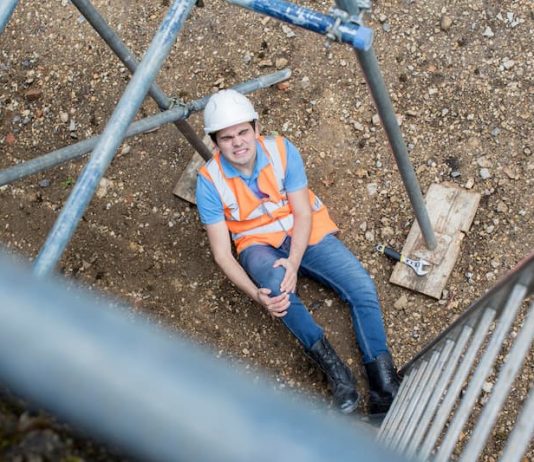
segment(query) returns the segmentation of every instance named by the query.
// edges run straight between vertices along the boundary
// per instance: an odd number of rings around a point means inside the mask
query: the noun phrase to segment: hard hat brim
[[[237,118],[215,125],[204,127],[204,132],[207,134],[212,134],[223,129],[242,123],[247,122],[251,122],[258,119],[258,114],[255,112],[252,114],[249,114],[244,117]],[[255,117],[250,118],[251,115]]]

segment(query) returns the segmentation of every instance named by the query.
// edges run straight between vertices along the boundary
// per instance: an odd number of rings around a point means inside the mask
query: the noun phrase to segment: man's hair
[[[218,132],[219,131],[211,133],[209,135],[212,141],[216,146],[217,144],[216,139],[216,135]],[[254,130],[255,130],[256,124],[256,120],[253,120],[249,122]]]

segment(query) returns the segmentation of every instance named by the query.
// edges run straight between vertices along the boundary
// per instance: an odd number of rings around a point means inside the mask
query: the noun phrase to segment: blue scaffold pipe
[[[0,0],[0,34],[3,32],[18,3],[19,0]]]
[[[71,160],[75,160],[92,151],[101,139],[101,134],[71,145],[67,146],[19,164],[0,170],[0,187],[33,174],[41,172]],[[192,101],[184,105],[180,105],[158,114],[144,118],[133,123],[128,129],[125,136],[127,138],[156,129],[163,125],[185,119],[192,113],[204,110],[210,95],[200,99]],[[232,88],[244,94],[250,93],[260,89],[265,88],[290,78],[291,70],[287,68],[236,85]]]
[[[139,109],[151,85],[158,73],[189,13],[196,0],[175,0],[161,24],[152,41],[150,46],[115,109],[89,161],[75,185],[65,205],[48,236],[46,241],[35,261],[34,270],[37,275],[42,275],[51,271],[60,258],[93,196],[99,183],[122,141],[128,128]]]
[[[373,39],[373,33],[372,29],[366,27],[352,22],[341,22],[337,25],[337,18],[303,7],[296,5],[292,3],[279,0],[227,0],[229,3],[276,18],[277,19],[303,28],[320,34],[333,36],[342,43],[347,43],[360,50],[366,50],[371,47]]]

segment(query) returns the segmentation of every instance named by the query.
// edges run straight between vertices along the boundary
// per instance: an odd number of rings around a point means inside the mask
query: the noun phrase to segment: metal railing
[[[377,438],[389,447],[422,460],[432,460],[442,462],[449,460],[455,449],[461,450],[460,460],[468,462],[477,460],[489,439],[493,427],[534,340],[534,301],[528,306],[528,299],[534,292],[534,253],[511,271],[504,279],[473,305],[454,323],[403,368],[404,377],[398,396],[383,422]],[[524,405],[524,410],[509,438],[508,443],[501,458],[502,462],[518,461],[531,442],[534,430],[532,415],[534,396],[533,391]],[[491,387],[490,394],[484,404],[477,401],[486,383]],[[499,371],[494,385],[487,381],[493,371]],[[511,334],[511,327],[521,323],[520,332]],[[471,435],[459,444],[460,436]],[[474,411],[478,405],[483,409],[479,413]],[[507,355],[503,365],[502,355]],[[509,348],[504,344],[511,343]]]
[[[368,431],[346,417],[334,415],[317,402],[281,391],[259,372],[246,376],[237,367],[166,330],[157,327],[116,303],[101,298],[98,304],[94,295],[82,291],[70,283],[49,277],[39,278],[0,252],[0,382],[19,394],[104,442],[112,444],[138,460],[152,461],[243,462],[257,461],[320,462],[335,460],[339,462],[390,462],[404,459],[376,443]]]

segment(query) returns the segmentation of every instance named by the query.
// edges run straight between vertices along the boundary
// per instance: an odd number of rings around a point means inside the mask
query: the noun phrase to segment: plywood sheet
[[[454,185],[445,184],[432,184],[425,198],[426,205],[431,223],[438,243],[437,248],[431,251],[427,249],[418,224],[414,222],[402,251],[404,255],[414,259],[422,258],[432,264],[430,272],[424,276],[417,276],[414,271],[403,263],[397,263],[390,279],[392,283],[430,296],[439,299],[457,260],[460,250],[461,243],[473,220],[480,200],[480,194],[462,189]]]

